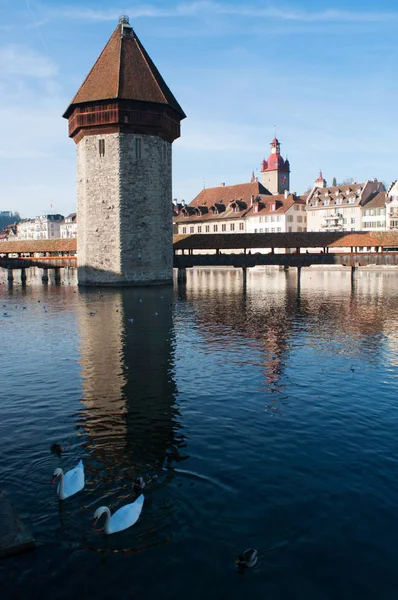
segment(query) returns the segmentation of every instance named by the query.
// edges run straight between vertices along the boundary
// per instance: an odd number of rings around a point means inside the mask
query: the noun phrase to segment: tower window
[[[100,139],[98,140],[99,144],[99,153],[100,157],[103,157],[105,154],[105,141],[104,139]]]
[[[140,138],[136,138],[135,141],[135,145],[136,157],[137,159],[141,159],[142,153],[142,149],[141,140]]]

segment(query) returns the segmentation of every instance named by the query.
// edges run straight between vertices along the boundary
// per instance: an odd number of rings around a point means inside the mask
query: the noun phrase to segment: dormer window
[[[276,202],[272,202],[271,204],[270,202],[270,210],[275,211],[276,209]]]
[[[258,204],[255,204],[253,208],[253,211],[256,213],[258,213]]]

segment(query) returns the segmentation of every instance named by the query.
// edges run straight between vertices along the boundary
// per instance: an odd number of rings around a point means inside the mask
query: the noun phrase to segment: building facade
[[[60,227],[64,217],[59,214],[49,214],[38,216],[33,219],[26,219],[19,222],[15,225],[15,234],[12,239],[16,241],[50,239],[56,239],[61,237]]]
[[[122,16],[113,34],[63,116],[69,120],[69,135],[77,145],[78,274],[79,285],[124,285],[164,283],[172,281],[173,256],[172,241],[172,216],[169,211],[172,200],[172,142],[180,136],[180,121],[186,116],[137,37],[127,18]]]
[[[387,192],[386,207],[386,230],[398,230],[398,181],[394,181],[389,187]]]
[[[307,223],[307,231],[359,231],[364,229],[364,218],[375,215],[363,214],[364,207],[380,193],[384,191],[384,185],[376,179],[359,184],[355,183],[337,186],[315,185],[308,196],[306,201]],[[377,208],[369,206],[366,210],[372,211]],[[370,219],[366,222],[375,221]]]
[[[177,234],[240,233],[291,232],[306,230],[306,207],[305,198],[287,192],[273,196],[260,182],[253,181],[249,183],[204,189],[198,195],[189,205],[182,208],[176,220]]]
[[[61,222],[60,227],[60,237],[64,239],[73,238],[77,237],[77,213],[71,213]]]

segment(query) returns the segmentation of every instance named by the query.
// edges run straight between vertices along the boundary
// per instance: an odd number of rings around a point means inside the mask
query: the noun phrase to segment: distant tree
[[[337,182],[336,177],[333,177],[332,184],[332,186],[337,186]]]
[[[338,185],[347,185],[355,183],[355,182],[354,178],[350,177],[338,182],[337,186]]]

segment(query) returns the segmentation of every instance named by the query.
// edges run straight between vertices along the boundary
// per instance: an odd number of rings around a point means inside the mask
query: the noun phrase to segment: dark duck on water
[[[243,573],[245,569],[253,567],[257,564],[258,556],[258,551],[252,548],[248,548],[250,549],[245,550],[242,554],[238,555],[235,561],[236,566],[237,565],[239,572]]]

